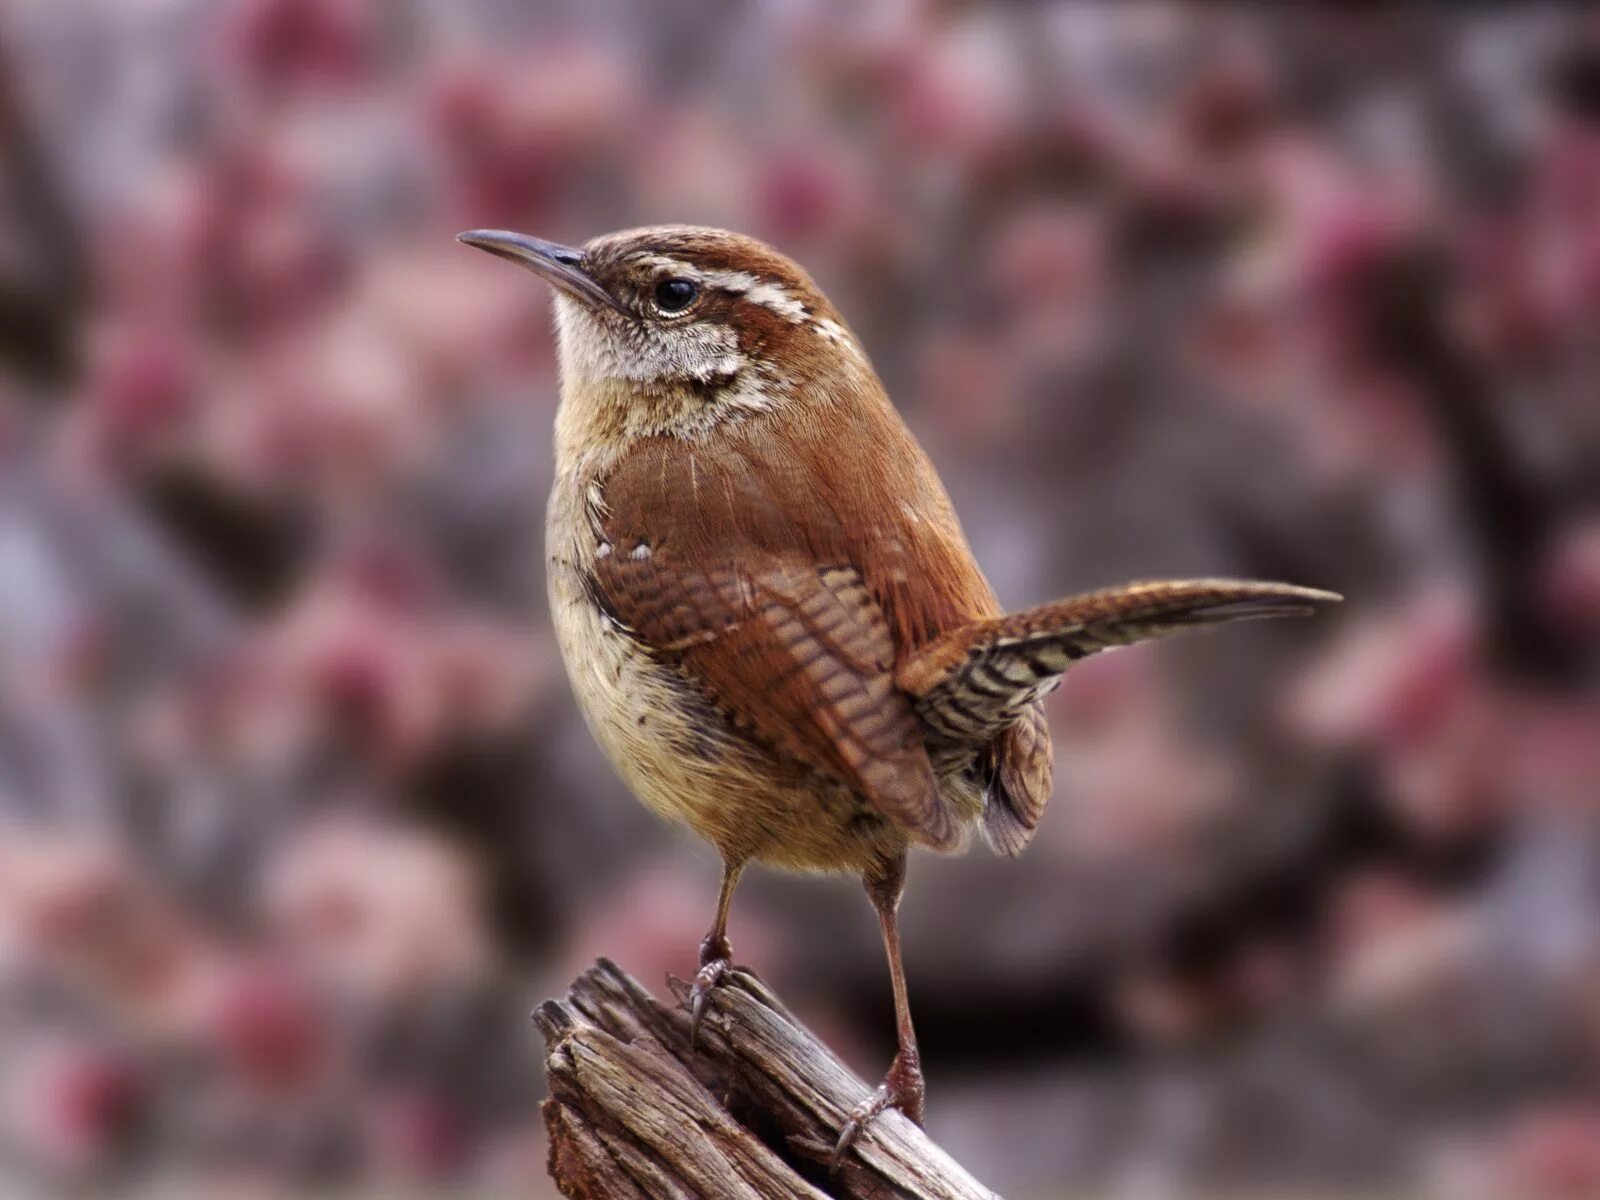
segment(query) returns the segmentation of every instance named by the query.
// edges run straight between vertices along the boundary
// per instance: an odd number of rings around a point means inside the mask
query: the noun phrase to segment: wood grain
[[[544,1104],[551,1174],[562,1194],[580,1200],[620,1197],[707,1197],[716,1200],[847,1200],[995,1200],[995,1196],[899,1112],[887,1112],[865,1132],[835,1178],[827,1175],[826,1162],[846,1112],[868,1095],[870,1089],[799,1023],[756,976],[736,968],[713,993],[696,1050],[689,1043],[685,984],[672,980],[678,1004],[665,1006],[612,963],[604,959],[577,979],[565,997],[542,1004],[534,1017],[546,1040],[550,1098]]]

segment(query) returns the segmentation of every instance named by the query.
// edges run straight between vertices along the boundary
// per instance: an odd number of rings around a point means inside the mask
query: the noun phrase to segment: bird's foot
[[[726,939],[715,939],[708,937],[701,947],[700,966],[690,990],[690,1045],[692,1050],[697,1046],[698,1033],[711,993],[731,968],[731,948]]]
[[[884,1081],[869,1098],[852,1109],[841,1131],[829,1161],[829,1174],[836,1174],[844,1158],[864,1130],[886,1109],[896,1108],[920,1127],[924,1122],[925,1084],[917,1057],[897,1055]]]

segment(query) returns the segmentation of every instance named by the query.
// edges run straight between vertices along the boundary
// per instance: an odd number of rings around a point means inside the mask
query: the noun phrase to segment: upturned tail
[[[1307,615],[1342,598],[1334,592],[1279,583],[1206,579],[1139,583],[1088,593],[948,631],[923,648],[897,672],[897,685],[910,696],[932,742],[943,743],[953,751],[995,746],[997,773],[986,821],[991,842],[1004,853],[1016,853],[1025,845],[1042,814],[1049,790],[1049,754],[1036,701],[1055,686],[1071,663],[1102,650],[1240,620]]]
[[[897,685],[912,696],[930,731],[955,743],[983,744],[1021,717],[1023,709],[1053,685],[1071,664],[1098,651],[1239,620],[1311,614],[1318,606],[1341,600],[1336,593],[1279,583],[1207,579],[1140,583],[1088,593],[949,631],[924,647],[897,674]]]

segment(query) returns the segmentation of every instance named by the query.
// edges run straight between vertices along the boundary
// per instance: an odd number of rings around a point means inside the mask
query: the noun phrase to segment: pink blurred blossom
[[[0,1091],[0,1126],[8,1142],[23,1148],[26,1160],[45,1174],[62,1180],[83,1179],[107,1167],[139,1117],[147,1094],[137,1064],[116,1050],[54,1039],[33,1046],[9,1068]]]
[[[482,917],[481,881],[473,862],[439,835],[394,821],[355,816],[333,816],[312,824],[272,865],[264,897],[265,909],[281,948],[296,961],[352,999],[375,1005],[395,1004],[431,991],[459,987],[482,978],[493,960]]]
[[[431,84],[426,103],[427,117],[455,193],[455,211],[466,226],[522,225],[545,230],[557,205],[585,172],[619,149],[638,100],[628,64],[592,45],[582,43],[547,49],[524,61],[460,61],[441,71]]]
[[[1554,1107],[1527,1115],[1508,1134],[1504,1148],[1505,1172],[1510,1193],[1531,1200],[1580,1200],[1600,1194],[1600,1113],[1581,1105],[1566,1108]]]
[[[303,1090],[316,1076],[327,1055],[331,1034],[326,1017],[305,982],[297,979],[286,963],[245,959],[217,971],[205,986],[200,1022],[224,1063],[249,1086],[279,1099]]]
[[[471,1148],[468,1122],[443,1096],[420,1093],[407,1093],[387,1097],[376,1105],[369,1122],[369,1139],[375,1157],[385,1170],[402,1179],[432,1181],[450,1178],[462,1169]]]
[[[1369,1015],[1377,1009],[1423,1003],[1460,976],[1473,934],[1470,923],[1428,891],[1399,874],[1375,868],[1348,879],[1335,896],[1330,919],[1330,981],[1334,1002],[1348,1013]]]
[[[349,87],[362,81],[370,68],[376,49],[379,7],[364,0],[232,0],[216,33],[221,68],[270,93],[302,86]]]
[[[1576,634],[1600,634],[1600,520],[1592,519],[1569,530],[1551,554],[1545,570],[1541,588],[1545,609],[1554,621]]]

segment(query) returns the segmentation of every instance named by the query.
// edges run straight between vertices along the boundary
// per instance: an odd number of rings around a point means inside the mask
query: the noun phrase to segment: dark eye
[[[670,313],[681,311],[694,301],[698,293],[697,285],[690,280],[679,278],[668,278],[657,283],[654,290],[654,302],[661,311]]]

